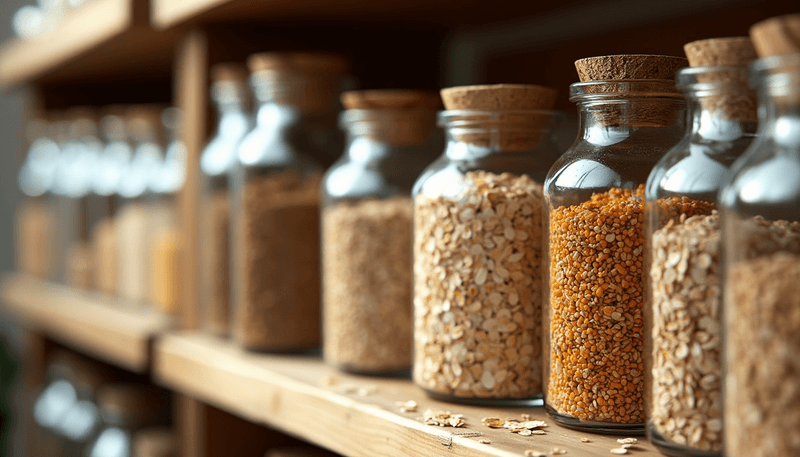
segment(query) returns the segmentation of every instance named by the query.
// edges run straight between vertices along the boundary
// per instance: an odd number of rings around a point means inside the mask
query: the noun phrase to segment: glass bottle
[[[253,350],[296,350],[318,346],[320,339],[319,231],[319,190],[322,168],[318,162],[341,151],[341,143],[335,140],[335,117],[340,78],[347,65],[337,56],[314,54],[269,53],[251,56],[248,61],[251,71],[251,86],[258,103],[255,128],[244,137],[238,149],[238,162],[232,182],[232,230],[231,235],[232,284],[234,311],[233,335],[240,345]]]
[[[757,119],[755,96],[748,87],[746,66],[720,66],[686,68],[677,73],[677,87],[684,93],[688,104],[690,125],[683,139],[660,160],[650,175],[646,191],[646,233],[649,252],[645,257],[648,286],[645,306],[648,346],[645,362],[648,394],[647,415],[648,435],[655,446],[672,455],[698,456],[719,455],[722,449],[721,346],[721,276],[719,256],[720,234],[719,217],[716,211],[717,195],[727,178],[730,167],[755,138]],[[691,393],[685,391],[683,386],[689,386]]]
[[[612,60],[606,74],[570,86],[570,100],[578,104],[579,132],[576,141],[552,167],[545,182],[546,217],[549,222],[545,268],[549,273],[544,310],[545,386],[545,410],[560,425],[587,431],[624,434],[644,433],[644,328],[643,315],[644,185],[653,165],[683,137],[685,104],[673,78],[676,67],[685,66],[686,59],[655,56],[606,56],[579,60],[576,64],[582,77],[581,65],[597,68]],[[620,74],[649,79],[605,80]],[[660,69],[653,74],[636,75],[637,69]]]
[[[97,436],[88,447],[87,457],[130,457],[132,453],[132,439],[136,432],[142,429],[161,424],[165,421],[166,411],[166,397],[160,392],[143,385],[133,384],[113,384],[102,387],[97,395],[102,425]]]
[[[528,400],[542,397],[541,305],[543,274],[541,269],[542,209],[542,186],[546,173],[559,154],[551,133],[563,116],[550,110],[555,100],[556,90],[540,86],[499,85],[457,87],[443,90],[442,96],[447,111],[439,113],[439,125],[445,129],[446,143],[444,154],[424,171],[414,185],[414,270],[414,352],[413,381],[431,396],[441,399],[475,403]]]
[[[800,54],[759,59],[751,67],[751,79],[759,93],[759,127],[757,138],[743,156],[734,163],[730,177],[720,194],[721,217],[723,230],[724,324],[723,340],[724,354],[724,436],[726,456],[735,457],[786,457],[800,454],[800,414],[797,407],[800,402],[800,366],[797,355],[800,350],[800,205]]]
[[[347,371],[365,373],[392,373],[411,369],[413,344],[412,309],[412,210],[411,191],[415,180],[442,149],[442,137],[436,134],[436,110],[441,104],[438,94],[432,92],[387,90],[343,93],[342,102],[349,109],[340,115],[340,125],[348,133],[345,154],[326,172],[322,187],[323,202],[322,217],[323,343],[325,361]]]
[[[131,107],[126,115],[126,126],[133,149],[133,154],[125,169],[118,191],[122,200],[117,218],[118,286],[120,297],[132,303],[143,304],[152,299],[152,285],[150,280],[151,256],[151,236],[157,225],[162,222],[160,207],[156,205],[150,186],[151,178],[158,173],[163,161],[163,150],[159,126],[161,107],[140,105]]]
[[[128,138],[123,107],[113,106],[105,109],[106,112],[101,119],[101,131],[104,143],[103,150],[100,154],[98,172],[93,184],[93,189],[96,194],[105,200],[108,210],[108,217],[98,223],[93,233],[95,267],[95,285],[98,290],[109,295],[118,295],[118,266],[119,262],[117,229],[118,223],[119,190],[133,153],[133,148]]]
[[[25,197],[16,213],[16,262],[18,270],[27,274],[44,279],[55,280],[55,242],[57,226],[52,190],[58,163],[59,148],[51,137],[52,129],[43,116],[32,120],[26,128],[26,135],[29,145],[28,153],[18,175],[19,187]]]
[[[243,64],[227,63],[212,67],[211,96],[217,106],[218,124],[216,132],[201,154],[200,167],[202,172],[200,233],[201,241],[199,245],[201,266],[200,271],[202,292],[200,296],[205,329],[218,336],[228,336],[231,312],[230,305],[230,196],[229,176],[236,162],[236,150],[242,139],[252,126],[248,108],[250,95],[246,84],[247,74]]]

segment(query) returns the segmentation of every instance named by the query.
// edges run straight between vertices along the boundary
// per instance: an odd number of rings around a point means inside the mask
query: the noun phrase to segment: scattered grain
[[[547,457],[547,453],[537,450],[526,450],[524,453],[525,457]]]
[[[478,442],[481,444],[491,444],[491,441],[487,439],[480,439]]]
[[[415,412],[417,411],[418,406],[417,402],[416,402],[412,400],[408,400],[410,401],[402,402],[396,402],[396,405],[400,406],[400,411],[404,413]]]
[[[580,438],[580,442],[583,443],[590,443],[592,442],[591,439],[585,437],[581,437],[583,438]]]
[[[624,455],[628,453],[628,450],[625,448],[619,447],[621,448],[614,448],[610,450],[611,455],[612,454],[619,455]]]
[[[423,420],[426,425],[431,425],[445,427],[464,427],[466,424],[461,414],[452,414],[448,411],[437,411],[428,409],[423,414]]]
[[[565,449],[556,447],[551,450],[552,455],[562,455],[567,453],[567,451]]]

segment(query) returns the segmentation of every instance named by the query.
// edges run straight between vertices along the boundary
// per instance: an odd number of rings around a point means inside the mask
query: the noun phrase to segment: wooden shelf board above
[[[229,342],[195,332],[183,332],[163,336],[156,344],[153,371],[156,382],[256,423],[261,423],[348,456],[400,455],[453,456],[520,456],[530,448],[550,453],[555,447],[566,449],[568,456],[591,456],[610,455],[610,449],[619,447],[615,437],[587,434],[559,427],[548,418],[540,406],[504,408],[450,404],[432,400],[406,379],[365,377],[342,374],[324,364],[319,358],[310,356],[257,354],[245,352]],[[491,429],[481,424],[483,417],[520,418],[522,413],[547,422],[546,435],[518,436],[504,429]],[[425,425],[420,418],[426,409],[443,410],[464,415],[467,428],[447,428]],[[643,457],[660,455],[641,437],[642,441],[629,454]],[[395,402],[417,401],[418,411],[403,414]],[[592,442],[582,443],[581,437],[588,437]],[[488,439],[491,444],[481,444],[481,439]]]
[[[153,310],[140,307],[126,306],[113,298],[44,281],[21,274],[8,274],[0,281],[0,310],[19,320],[24,326],[40,331],[53,340],[115,365],[137,373],[146,373],[150,367],[153,340],[155,336],[167,331],[172,325],[172,319]]]
[[[0,52],[0,86],[7,87],[27,82],[67,82],[98,79],[111,75],[129,78],[161,72],[168,77],[173,50],[171,46],[173,34],[151,29],[145,18],[141,18],[147,0],[93,0],[64,15],[55,26],[31,40],[15,38],[3,43]]]

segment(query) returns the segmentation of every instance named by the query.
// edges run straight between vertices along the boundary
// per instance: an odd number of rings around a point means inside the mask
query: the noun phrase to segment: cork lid
[[[726,38],[716,38],[700,40],[691,42],[684,45],[684,50],[688,59],[689,65],[693,67],[706,66],[746,66],[753,60],[757,58],[755,50],[749,37],[728,37]]]
[[[282,52],[271,52],[251,55],[248,59],[247,64],[251,72],[256,72],[269,70],[278,71],[284,71],[294,73],[320,73],[338,77],[345,74],[348,70],[349,65],[347,61],[344,57],[334,54],[308,52],[304,53]]]
[[[575,64],[581,82],[594,81],[652,79],[672,80],[679,69],[688,65],[686,58],[680,57],[657,55],[632,54],[628,55],[615,55],[591,57],[577,60]]]
[[[441,101],[439,96],[436,92],[417,90],[388,90],[372,90],[352,91],[346,92],[341,95],[341,102],[346,109],[372,109],[395,110],[420,110],[437,111],[441,109]]]
[[[750,28],[750,36],[756,51],[761,58],[773,56],[800,53],[800,13],[795,14],[773,17],[757,23]]]
[[[546,86],[515,84],[498,84],[496,85],[485,85],[463,86],[441,89],[441,97],[447,110],[480,110],[485,111],[508,110],[546,110],[554,107],[557,95],[557,90]]]
[[[215,82],[222,81],[243,82],[247,81],[248,73],[247,68],[243,63],[233,62],[228,62],[226,63],[221,63],[214,65],[211,69],[211,80]]]
[[[165,399],[162,393],[158,391],[143,385],[126,383],[103,386],[97,393],[97,403],[105,420],[117,423],[138,424],[154,423],[163,409]]]
[[[178,457],[179,454],[178,449],[177,438],[173,430],[165,427],[152,427],[141,430],[134,435],[132,445],[134,457]]]

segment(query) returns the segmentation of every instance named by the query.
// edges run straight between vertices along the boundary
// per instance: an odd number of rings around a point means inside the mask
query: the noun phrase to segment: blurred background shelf
[[[553,425],[546,428],[547,435],[518,436],[504,429],[491,429],[481,424],[483,417],[519,418],[522,413],[530,414],[532,420],[543,420],[552,424],[541,407],[500,408],[471,406],[440,402],[430,399],[408,379],[366,377],[343,374],[324,364],[318,357],[297,355],[266,355],[243,351],[229,342],[195,332],[167,334],[156,343],[153,371],[156,381],[174,390],[253,422],[263,424],[348,456],[400,455],[453,456],[521,456],[528,448],[549,452],[556,447],[564,448],[569,456],[588,456],[609,455],[609,449],[619,447],[615,437],[588,435]],[[442,410],[464,415],[466,428],[447,428],[425,425],[421,419],[425,409]],[[658,456],[648,442],[637,446],[631,453],[640,456]],[[402,413],[396,402],[417,401],[417,412]],[[589,436],[591,443],[583,443],[580,438]],[[480,443],[487,438],[491,444]]]
[[[154,31],[148,23],[149,0],[93,0],[69,12],[53,26],[31,40],[15,38],[3,43],[0,53],[0,86],[5,87],[31,82],[47,84],[94,80],[112,77],[132,79],[151,76],[155,74],[169,74],[174,53],[172,32]]]
[[[122,368],[138,373],[146,373],[150,367],[153,338],[172,327],[172,319],[149,308],[131,306],[118,300],[95,293],[71,288],[47,282],[21,274],[10,274],[5,276],[0,284],[1,310],[19,321],[29,330],[40,332],[55,341]]]

